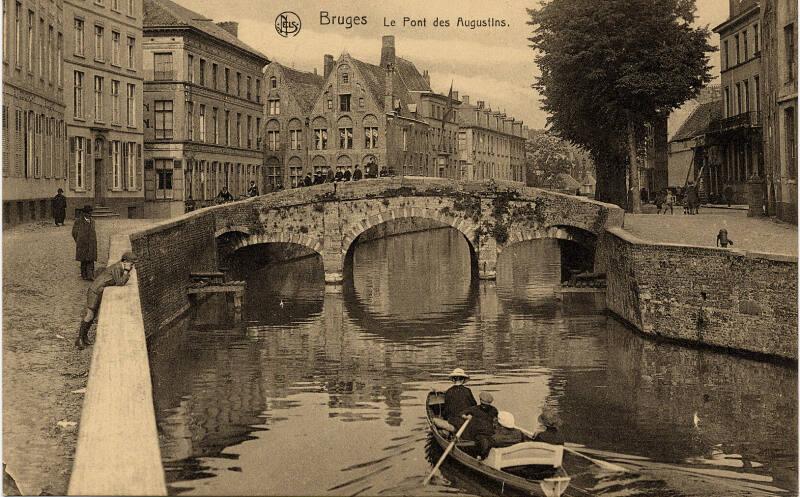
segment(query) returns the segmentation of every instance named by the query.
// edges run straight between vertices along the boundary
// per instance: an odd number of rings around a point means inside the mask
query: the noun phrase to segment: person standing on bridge
[[[259,191],[257,186],[254,180],[251,180],[250,183],[247,193],[248,197],[254,197],[259,195]]]
[[[89,338],[89,331],[99,309],[104,289],[108,286],[124,286],[128,280],[132,269],[138,258],[133,252],[127,251],[123,255],[120,261],[107,267],[92,283],[87,291],[87,296],[86,307],[78,332],[78,336],[75,343],[76,347],[81,350],[95,342]]]

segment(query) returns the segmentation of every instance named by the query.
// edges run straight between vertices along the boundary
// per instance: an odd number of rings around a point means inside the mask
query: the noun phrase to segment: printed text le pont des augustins
[[[470,29],[487,28],[504,28],[510,25],[505,19],[492,17],[482,18],[466,18],[460,16],[454,19],[437,16],[433,18],[404,16],[396,18],[390,17],[383,17],[383,27],[420,28],[449,28],[453,27]],[[327,26],[339,26],[348,29],[358,26],[365,26],[369,24],[369,18],[365,15],[339,15],[326,11],[320,11],[320,25]]]

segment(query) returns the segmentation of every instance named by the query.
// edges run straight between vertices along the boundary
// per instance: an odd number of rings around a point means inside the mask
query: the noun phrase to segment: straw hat
[[[515,428],[515,419],[512,413],[505,411],[499,411],[497,418],[500,425],[506,428],[512,429]]]
[[[561,426],[562,422],[560,418],[556,412],[550,408],[546,407],[540,415],[538,419],[539,423],[546,427],[550,427],[557,428]]]
[[[451,372],[449,376],[451,379],[456,378],[464,378],[468,379],[470,377],[469,376],[464,370],[460,368],[456,368]]]

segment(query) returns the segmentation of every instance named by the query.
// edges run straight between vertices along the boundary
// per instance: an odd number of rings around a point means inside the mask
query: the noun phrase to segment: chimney
[[[463,95],[461,99],[464,105],[470,105],[469,96],[467,95]]]
[[[238,27],[239,23],[232,21],[226,21],[222,22],[215,23],[220,27],[234,36],[238,38]]]
[[[428,70],[424,70],[423,75],[423,76],[429,87],[430,85],[430,78]]]
[[[314,75],[317,76],[318,74],[317,68],[315,66],[314,68]]]
[[[393,35],[386,35],[382,37],[382,44],[380,64],[381,67],[386,68],[390,64],[395,64],[395,39]]]
[[[485,102],[480,100],[478,100],[477,103],[477,107],[480,109],[484,109],[485,105]]]
[[[389,64],[385,69],[386,72],[385,77],[385,86],[384,109],[386,113],[394,112],[393,80],[394,72],[394,64]],[[384,41],[385,39],[388,37],[384,37]]]
[[[334,63],[334,61],[333,56],[329,54],[325,54],[324,57],[324,71],[323,75],[325,79],[327,79],[332,71]]]
[[[456,101],[460,100],[459,99],[459,96],[458,91],[455,91],[455,89],[452,93],[452,99]]]

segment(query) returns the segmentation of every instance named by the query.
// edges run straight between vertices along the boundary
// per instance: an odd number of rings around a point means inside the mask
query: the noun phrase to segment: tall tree
[[[591,172],[591,164],[588,159],[586,151],[569,142],[562,139],[549,132],[544,131],[532,133],[526,142],[526,181],[528,186],[551,188],[559,188],[558,181],[560,173],[566,173],[572,175],[575,179],[580,181],[586,173]]]
[[[544,110],[549,112],[551,129],[567,139],[584,146],[592,153],[597,169],[597,198],[627,207],[634,212],[640,212],[637,149],[643,135],[644,125],[661,113],[667,113],[696,95],[711,79],[708,54],[716,49],[708,44],[709,27],[694,27],[695,0],[549,0],[537,9],[528,9],[533,35],[529,40],[537,54],[535,59],[542,73],[533,86],[541,93]]]

